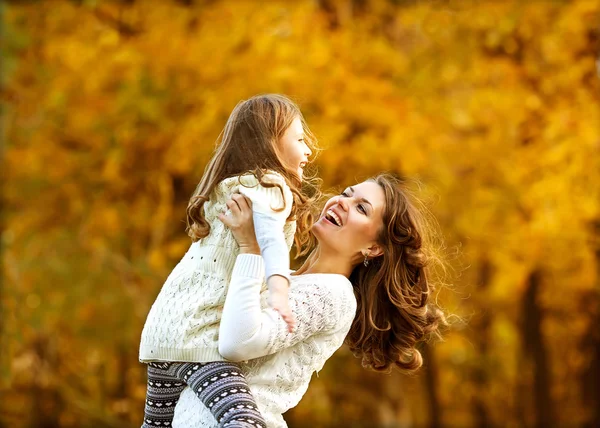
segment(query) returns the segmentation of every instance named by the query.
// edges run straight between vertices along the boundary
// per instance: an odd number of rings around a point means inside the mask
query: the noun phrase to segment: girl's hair
[[[423,362],[421,354],[416,347],[419,342],[431,335],[440,336],[439,328],[446,323],[444,314],[431,300],[434,287],[428,275],[435,264],[445,267],[432,244],[437,225],[432,218],[425,216],[428,212],[419,200],[413,197],[402,181],[388,174],[383,174],[369,180],[379,184],[385,193],[385,208],[383,214],[383,225],[378,238],[384,254],[370,260],[367,267],[362,262],[353,269],[350,280],[354,287],[358,305],[357,312],[346,341],[355,355],[362,358],[363,366],[379,371],[388,371],[395,366],[406,372],[411,372],[420,368]]]
[[[252,173],[263,187],[279,187],[283,196],[283,189],[279,185],[262,181],[265,174],[271,170],[283,176],[293,195],[293,205],[290,217],[297,221],[295,240],[297,256],[304,254],[312,241],[309,230],[312,225],[314,216],[314,200],[320,197],[319,180],[310,176],[305,176],[303,182],[296,173],[285,168],[279,158],[278,141],[297,117],[302,121],[305,142],[315,154],[318,150],[317,142],[307,125],[298,106],[285,96],[274,94],[256,96],[238,103],[229,117],[221,134],[215,151],[206,168],[203,176],[188,204],[187,211],[187,232],[194,242],[206,237],[210,231],[209,223],[205,219],[203,206],[209,199],[211,193],[219,182],[227,178]]]

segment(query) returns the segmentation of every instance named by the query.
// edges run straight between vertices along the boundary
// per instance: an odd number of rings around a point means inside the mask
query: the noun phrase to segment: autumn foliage
[[[286,415],[290,426],[600,426],[600,87],[597,60],[600,50],[600,3],[595,0],[551,1],[356,0],[280,1],[76,1],[58,0],[2,3],[2,279],[0,323],[0,427],[139,427],[146,387],[144,367],[136,359],[144,318],[164,279],[190,243],[185,231],[185,208],[229,113],[238,101],[258,93],[277,92],[294,98],[325,149],[315,162],[326,189],[349,184],[386,169],[422,182],[419,192],[441,224],[450,267],[438,301],[456,316],[444,342],[423,348],[426,366],[416,377],[367,373],[344,347],[314,380],[301,404]]]

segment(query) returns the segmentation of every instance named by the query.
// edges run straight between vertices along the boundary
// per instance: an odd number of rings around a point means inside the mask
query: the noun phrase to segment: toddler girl
[[[301,190],[303,172],[315,143],[299,109],[292,101],[282,95],[261,95],[239,103],[232,112],[220,137],[220,143],[187,207],[187,231],[194,243],[168,277],[149,313],[142,333],[139,360],[148,364],[148,386],[143,427],[170,427],[175,406],[183,389],[189,385],[215,418],[220,427],[266,426],[244,377],[236,364],[224,360],[218,350],[219,323],[232,271],[239,249],[233,235],[218,219],[219,214],[226,211],[232,193],[239,192],[251,199],[256,234],[265,263],[265,273],[271,307],[283,317],[291,332],[295,322],[288,305],[289,269],[289,251],[295,236],[297,250],[300,255],[309,238],[308,230],[313,218],[309,207],[314,199],[306,196]]]

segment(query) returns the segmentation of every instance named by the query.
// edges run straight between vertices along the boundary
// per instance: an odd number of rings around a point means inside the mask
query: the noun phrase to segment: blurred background
[[[2,17],[2,278],[0,324],[0,427],[137,427],[142,421],[146,374],[137,358],[141,327],[161,284],[190,244],[185,231],[185,208],[231,110],[238,101],[259,93],[281,92],[295,99],[325,149],[316,162],[326,190],[350,184],[386,169],[422,182],[419,192],[441,224],[451,270],[438,298],[442,307],[458,316],[442,342],[424,345],[425,367],[415,376],[367,372],[344,346],[323,368],[298,407],[285,414],[290,427],[600,427],[600,82],[596,63],[600,49],[600,3],[596,0],[549,1],[355,0],[242,1],[208,0],[58,0],[0,2]]]

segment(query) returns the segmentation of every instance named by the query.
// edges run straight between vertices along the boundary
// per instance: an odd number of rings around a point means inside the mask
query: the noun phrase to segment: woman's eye
[[[358,205],[358,210],[365,214],[366,214],[366,210],[363,205]]]
[[[345,197],[349,197],[349,196],[346,191],[342,192],[341,195]]]

